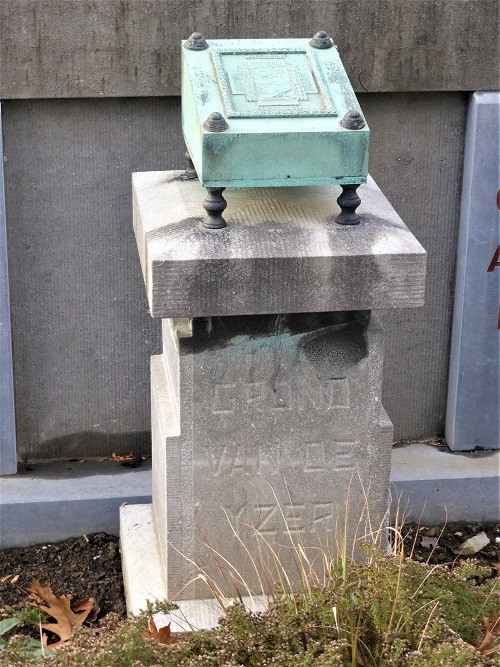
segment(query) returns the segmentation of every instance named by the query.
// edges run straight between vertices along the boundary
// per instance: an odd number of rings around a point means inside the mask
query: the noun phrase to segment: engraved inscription
[[[308,473],[319,473],[336,470],[350,473],[354,472],[358,443],[354,441],[319,443],[315,442],[291,442],[283,443],[263,442],[252,444],[246,442],[221,445],[208,439],[200,450],[198,465],[208,467],[208,473],[214,477],[239,477],[243,475],[257,476],[272,473],[278,469],[284,474],[291,469],[298,469]]]
[[[254,527],[261,535],[273,535],[283,530],[286,525],[287,532],[293,535],[303,533],[305,529],[306,509],[305,503],[291,503],[281,506],[277,504],[265,505],[257,505],[253,507],[253,512],[257,517]]]
[[[268,534],[275,532],[276,528],[273,529],[273,525],[279,517],[279,509],[278,505],[272,505],[258,505],[253,508],[258,517],[255,529],[262,534]]]
[[[349,389],[347,379],[333,379],[326,382],[317,382],[304,377],[302,389],[304,397],[304,401],[305,405],[309,405],[318,412],[327,412],[333,408],[345,408],[349,407]]]
[[[236,384],[232,383],[228,384],[214,384],[214,397],[212,410],[213,414],[232,414],[235,408]]]
[[[324,446],[320,443],[306,443],[305,448],[305,472],[319,472],[324,470],[325,461],[324,460]]]
[[[319,413],[327,413],[334,409],[350,408],[350,397],[349,384],[346,378],[333,379],[322,382],[309,377],[304,373],[301,378],[285,378],[281,380],[270,380],[248,381],[243,377],[234,383],[213,383],[213,400],[211,404],[211,410],[214,415],[232,415],[236,413],[268,413],[288,411],[300,412],[313,410]]]
[[[237,529],[243,526],[250,526],[266,539],[275,538],[280,535],[284,540],[308,533],[316,533],[326,528],[331,529],[334,525],[340,508],[334,502],[325,500],[317,501],[306,500],[299,502],[288,500],[282,504],[277,502],[258,503],[245,506],[235,505],[227,509],[227,515],[233,526]]]
[[[344,469],[351,470],[354,468],[353,447],[353,442],[337,442],[335,446],[336,456],[336,461],[335,468],[341,470],[339,469]]]

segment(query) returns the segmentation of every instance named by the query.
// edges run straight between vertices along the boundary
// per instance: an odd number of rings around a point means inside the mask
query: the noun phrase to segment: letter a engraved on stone
[[[220,453],[218,457],[217,464],[214,468],[213,476],[218,477],[222,475],[227,476],[237,474],[244,472],[246,468],[242,452],[243,444],[233,444],[230,446],[225,446]]]

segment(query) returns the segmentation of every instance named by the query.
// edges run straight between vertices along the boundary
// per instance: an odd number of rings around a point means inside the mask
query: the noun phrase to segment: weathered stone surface
[[[224,194],[228,204],[224,216],[229,226],[221,230],[207,230],[201,224],[205,192],[197,180],[182,181],[181,171],[138,173],[133,174],[134,226],[152,317],[164,317],[302,312],[414,307],[423,305],[426,253],[407,228],[372,179],[359,188],[361,223],[353,227],[340,226],[334,222],[340,210],[335,201],[341,189],[335,186],[246,189],[227,189]]]
[[[168,149],[168,160],[182,164],[183,151],[173,147],[178,131],[175,121],[180,112],[158,99],[137,100],[69,100],[7,103],[4,107],[6,200],[18,446],[19,460],[106,456],[112,451],[150,454],[149,379],[149,356],[161,347],[160,324],[149,317],[131,221],[130,173],[134,170],[149,170],[162,164]]]
[[[197,0],[188,3],[183,0],[98,0],[3,0],[0,4],[0,98],[78,97],[172,95],[180,92],[180,41],[199,29],[207,38],[308,37],[320,29],[327,30],[337,43],[352,84],[359,91],[491,90],[499,87],[498,1],[492,0],[415,0],[403,3],[399,0],[321,1],[299,3],[295,0],[244,0]]]
[[[333,313],[283,317],[279,316],[195,319],[192,338],[179,338],[164,322],[165,354],[152,357],[153,502],[155,525],[168,597],[186,599],[207,596],[207,589],[199,583],[182,588],[198,573],[189,558],[215,577],[216,552],[240,569],[244,579],[258,592],[259,585],[255,570],[232,528],[258,559],[256,533],[268,568],[265,542],[269,540],[293,575],[292,540],[314,551],[321,545],[334,556],[347,514],[348,551],[352,549],[355,536],[365,535],[367,521],[364,490],[369,501],[369,517],[374,530],[380,527],[387,508],[392,426],[380,403],[382,360],[382,331],[375,318],[362,314]],[[229,593],[234,592],[230,570],[224,566],[228,580],[220,583]]]
[[[372,143],[370,151],[370,169],[382,191],[395,206],[399,214],[428,252],[426,275],[425,307],[404,311],[386,311],[379,313],[389,354],[385,356],[383,402],[395,426],[395,439],[424,439],[429,432],[442,436],[446,406],[453,297],[463,158],[464,126],[467,97],[460,95],[404,95],[398,96],[401,105],[393,109],[388,95],[365,95],[362,103],[372,130]]]

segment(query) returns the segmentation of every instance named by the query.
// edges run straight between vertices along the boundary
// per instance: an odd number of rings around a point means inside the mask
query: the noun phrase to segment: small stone
[[[460,555],[473,555],[489,544],[490,540],[487,535],[483,531],[465,541],[458,549],[453,550],[453,553]]]
[[[421,540],[421,546],[424,548],[437,548],[437,538],[433,537],[423,536]]]

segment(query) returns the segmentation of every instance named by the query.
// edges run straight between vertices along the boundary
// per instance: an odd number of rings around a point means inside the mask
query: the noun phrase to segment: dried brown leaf
[[[500,561],[492,561],[491,563],[491,567],[495,570],[498,575],[500,575]]]
[[[84,611],[89,610],[89,614],[85,620],[90,623],[94,622],[97,618],[100,608],[96,602],[95,598],[91,597],[90,598],[79,600],[75,602],[72,606],[72,610],[76,613]]]
[[[128,459],[130,459],[134,456],[132,452],[130,452],[127,454],[121,455],[117,455],[114,451],[111,455],[111,460],[118,462],[122,462]]]
[[[41,585],[38,580],[34,579],[31,584],[28,590],[36,596],[41,599],[43,603],[35,603],[38,608],[56,621],[55,622],[42,624],[42,628],[55,634],[60,638],[60,641],[50,644],[48,648],[54,648],[71,639],[77,629],[78,630],[91,612],[94,605],[88,599],[86,607],[78,612],[74,612],[70,606],[70,600],[65,596],[55,596],[52,591],[50,584]]]
[[[118,462],[123,466],[134,468],[141,465],[145,458],[140,455],[135,455],[131,452],[127,454],[123,455],[117,455],[114,451],[111,455],[111,460]]]
[[[164,645],[169,645],[173,644],[178,643],[178,639],[177,639],[171,635],[170,627],[170,623],[163,627],[158,630],[153,617],[148,618],[148,630],[144,631],[142,636],[146,639],[150,639]]]

